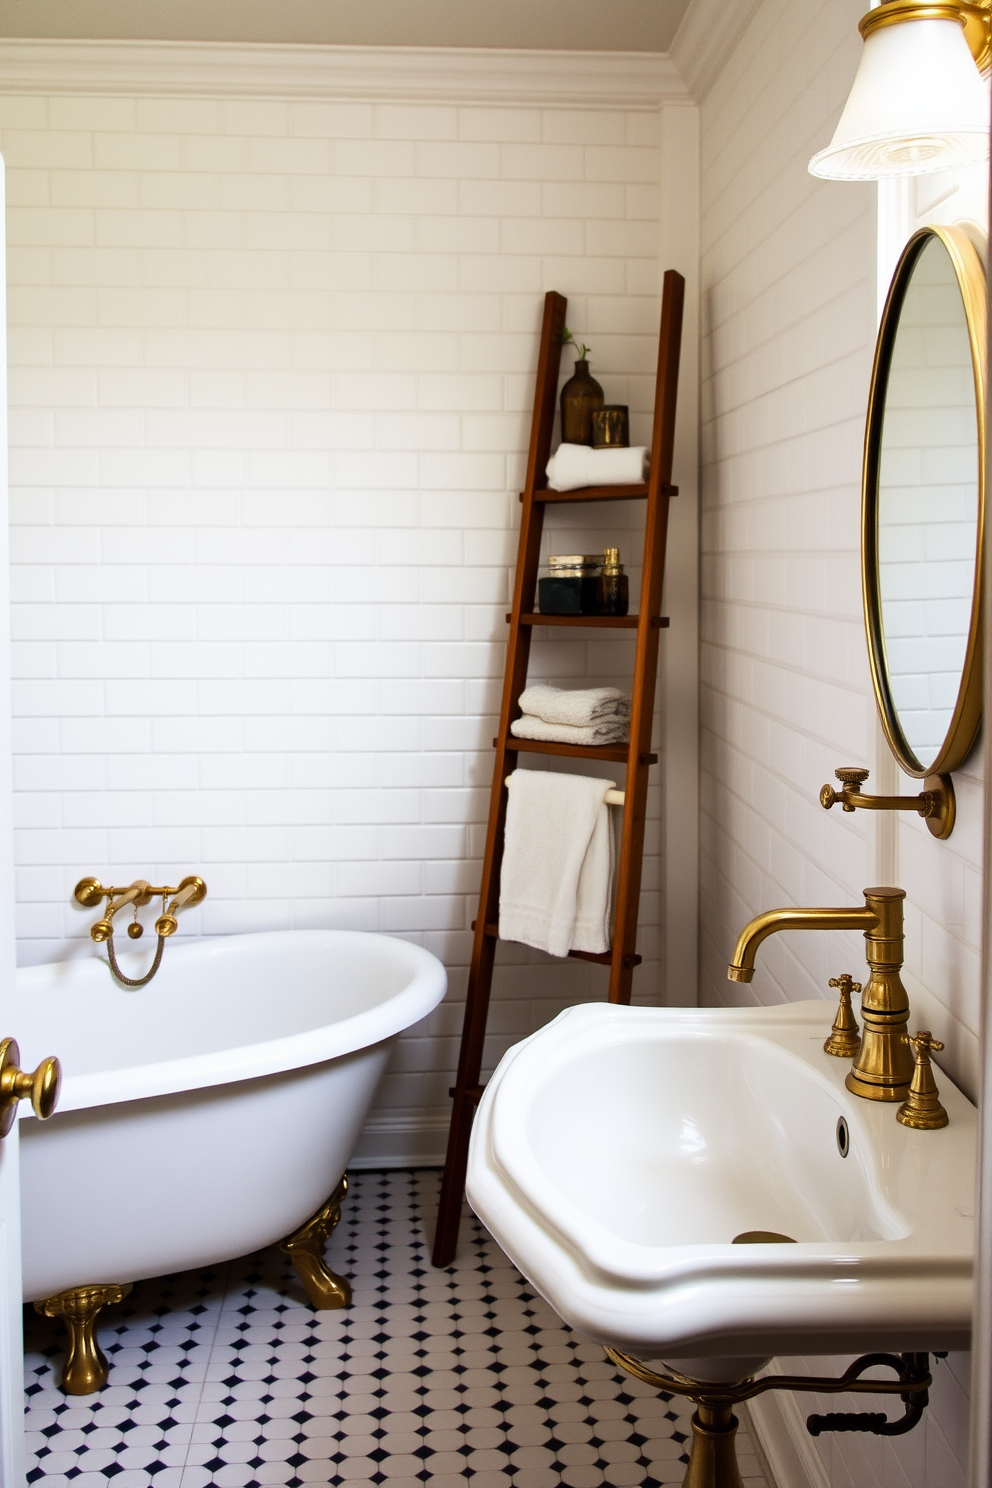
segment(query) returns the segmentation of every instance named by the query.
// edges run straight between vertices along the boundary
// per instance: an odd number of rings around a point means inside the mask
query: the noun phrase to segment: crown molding
[[[668,54],[635,52],[541,51],[464,48],[376,47],[245,43],[5,39],[0,42],[0,88],[9,93],[187,96],[264,96],[281,98],[403,100],[466,103],[527,103],[556,107],[656,109],[663,105],[692,103],[681,75]]]
[[[682,78],[692,101],[700,103],[712,87],[758,7],[759,0],[691,0],[674,38],[668,55]]]

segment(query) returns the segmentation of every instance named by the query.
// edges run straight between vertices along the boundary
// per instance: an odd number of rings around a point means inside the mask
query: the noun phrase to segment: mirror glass
[[[882,406],[876,424],[875,563],[877,650],[873,668],[887,697],[879,699],[888,732],[902,735],[893,748],[905,768],[918,775],[951,768],[945,758],[975,649],[977,560],[981,534],[982,458],[975,358],[960,270],[945,239],[946,231],[921,233],[911,242],[896,274],[882,330],[873,399],[881,394]],[[978,724],[974,720],[964,753],[971,747]]]

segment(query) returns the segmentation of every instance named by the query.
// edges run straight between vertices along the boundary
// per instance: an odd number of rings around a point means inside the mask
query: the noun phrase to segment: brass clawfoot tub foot
[[[281,1242],[280,1247],[290,1258],[311,1305],[318,1310],[334,1310],[349,1306],[352,1299],[351,1286],[347,1279],[337,1275],[325,1265],[323,1258],[323,1245],[340,1220],[340,1205],[348,1190],[347,1175],[344,1175],[334,1192],[324,1205],[298,1230]]]
[[[43,1316],[64,1319],[68,1340],[68,1349],[58,1386],[69,1395],[85,1395],[99,1391],[108,1381],[109,1363],[98,1342],[96,1332],[96,1320],[103,1307],[119,1304],[131,1291],[131,1284],[92,1284],[67,1290],[34,1303],[35,1310]]]

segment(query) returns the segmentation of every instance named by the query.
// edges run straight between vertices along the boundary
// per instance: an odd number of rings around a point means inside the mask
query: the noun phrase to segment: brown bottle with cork
[[[629,608],[629,590],[628,579],[619,560],[619,548],[607,548],[604,553],[603,565],[597,579],[596,604],[597,613],[604,616],[626,616]]]

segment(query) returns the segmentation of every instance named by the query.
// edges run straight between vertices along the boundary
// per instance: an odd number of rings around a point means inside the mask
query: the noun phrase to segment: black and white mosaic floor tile
[[[327,1249],[329,1264],[352,1279],[355,1300],[349,1310],[316,1313],[308,1305],[287,1259],[275,1248],[221,1266],[137,1284],[125,1303],[107,1313],[100,1337],[111,1364],[110,1384],[95,1397],[66,1398],[54,1386],[63,1344],[58,1325],[26,1311],[26,1372],[29,1484],[55,1488],[301,1488],[305,1485],[430,1484],[432,1488],[663,1488],[683,1482],[691,1408],[617,1372],[598,1347],[577,1338],[533,1292],[474,1217],[465,1222],[459,1260],[445,1271],[432,1269],[429,1258],[439,1174],[422,1172],[355,1173],[339,1227]],[[767,1488],[742,1425],[738,1449],[746,1488]]]

